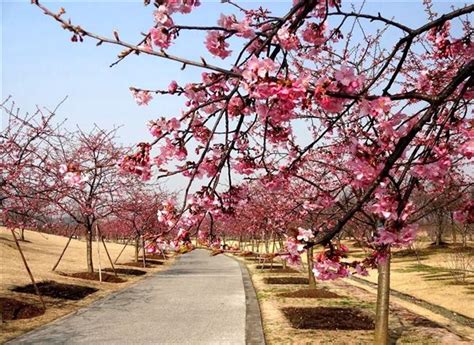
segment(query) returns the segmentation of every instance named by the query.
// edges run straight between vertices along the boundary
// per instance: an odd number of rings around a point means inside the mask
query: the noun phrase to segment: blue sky
[[[120,49],[105,45],[98,48],[90,39],[82,43],[71,43],[69,34],[61,29],[52,19],[45,16],[27,0],[19,1],[1,1],[2,99],[10,95],[23,110],[33,111],[36,105],[52,108],[67,95],[68,99],[59,111],[58,118],[68,118],[68,127],[78,126],[87,129],[95,123],[108,129],[114,125],[123,125],[119,132],[121,143],[130,144],[149,139],[146,123],[150,120],[162,116],[174,116],[180,113],[182,100],[172,97],[159,97],[147,107],[137,107],[128,89],[130,85],[147,88],[165,88],[173,78],[181,83],[198,80],[201,70],[189,67],[181,71],[181,65],[167,60],[144,56],[132,56],[113,68],[109,68]],[[113,30],[117,28],[122,39],[134,42],[140,40],[140,33],[148,30],[152,24],[152,7],[144,7],[141,0],[135,1],[81,1],[45,2],[49,8],[56,10],[63,6],[67,12],[65,16],[91,31],[111,36]],[[393,1],[369,1],[365,10],[375,13],[380,12],[391,15],[410,26],[421,25],[425,16],[419,0]],[[176,23],[214,25],[221,12],[229,13],[232,8],[216,1],[203,1],[202,6],[189,16],[175,16]],[[222,61],[208,56],[203,45],[204,36],[194,33],[181,36],[170,52],[189,58],[204,56],[212,63],[225,66]],[[263,1],[259,4],[267,6],[277,15],[282,13],[288,8],[290,1]],[[436,1],[436,8],[440,13],[449,11],[449,5],[461,6],[462,2],[450,1]],[[254,7],[258,2],[236,1]]]

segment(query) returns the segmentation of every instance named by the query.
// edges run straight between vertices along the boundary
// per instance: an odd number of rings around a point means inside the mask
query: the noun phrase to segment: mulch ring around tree
[[[69,277],[83,279],[88,280],[99,281],[100,279],[99,272],[79,272],[75,273],[62,273],[60,274]],[[126,281],[126,280],[109,273],[102,272],[102,282],[115,283],[122,283]]]
[[[162,265],[164,264],[163,260],[156,259],[152,259],[146,258],[146,263],[149,263],[155,265]],[[143,266],[143,259],[141,259],[143,258],[139,259],[139,261]]]
[[[409,320],[413,325],[414,326],[418,327],[437,328],[442,328],[442,326],[433,321],[430,320],[424,317],[418,316],[415,317]]]
[[[326,289],[309,288],[307,289],[303,289],[292,291],[282,293],[278,294],[278,297],[293,298],[339,298],[340,296]]]
[[[148,272],[141,270],[125,268],[115,268],[115,272],[119,274],[130,275],[137,276],[141,276],[146,274]],[[111,268],[105,268],[104,271],[113,273],[113,269]]]
[[[309,308],[288,307],[281,310],[291,324],[293,328],[302,329],[313,329],[336,330],[373,330],[375,326],[372,318],[359,309],[353,308],[313,307]]]
[[[143,267],[143,262],[134,262],[120,263],[116,265],[125,266],[141,268],[151,268],[155,267],[155,265],[150,263],[147,259],[146,265],[147,266]]]
[[[2,313],[2,317],[4,321],[16,320],[21,319],[27,319],[39,316],[44,314],[44,310],[40,307],[24,302],[15,299],[3,297],[0,297],[0,304]]]
[[[262,260],[256,257],[254,257],[248,256],[250,257],[245,257],[245,260],[248,261],[254,261],[258,262]]]
[[[53,281],[44,281],[37,284],[37,285],[41,295],[56,298],[70,300],[79,300],[84,298],[89,295],[98,291],[98,289],[90,287],[78,285],[66,284],[60,283]],[[29,284],[27,285],[14,287],[11,291],[23,293],[36,294],[33,284]]]
[[[309,284],[309,282],[308,278],[304,277],[266,277],[268,278],[264,278],[265,283],[268,284]]]

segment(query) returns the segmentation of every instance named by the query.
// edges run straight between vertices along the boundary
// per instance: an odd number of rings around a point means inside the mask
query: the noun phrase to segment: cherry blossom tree
[[[431,1],[425,0],[426,20],[422,25],[411,27],[386,15],[365,12],[363,3],[356,9],[340,1],[293,1],[284,16],[275,16],[266,8],[246,8],[232,1],[223,4],[223,13],[213,26],[193,26],[176,24],[174,14],[198,11],[199,1],[154,1],[150,29],[136,44],[124,41],[117,30],[111,36],[99,35],[66,19],[64,8],[55,13],[36,0],[34,4],[72,34],[72,41],[95,40],[98,45],[109,44],[123,48],[114,66],[132,54],[149,55],[204,69],[201,80],[181,85],[174,81],[158,89],[130,88],[139,106],[149,104],[154,96],[164,94],[184,97],[187,101],[182,113],[169,118],[162,117],[150,123],[151,140],[139,144],[139,150],[123,159],[122,169],[149,179],[155,166],[157,178],[180,174],[189,178],[182,205],[170,205],[163,218],[171,230],[195,227],[207,217],[230,214],[246,196],[236,184],[243,177],[251,177],[267,189],[278,189],[297,180],[308,188],[317,190],[322,177],[324,186],[313,197],[330,212],[316,221],[321,223],[309,233],[303,232],[286,244],[292,255],[298,257],[298,243],[308,248],[321,244],[324,248],[315,265],[315,274],[322,280],[348,276],[353,271],[365,273],[368,266],[379,266],[379,285],[388,292],[390,247],[409,244],[415,236],[415,227],[409,220],[416,208],[412,201],[413,193],[422,188],[441,190],[453,180],[461,167],[471,161],[474,155],[474,135],[471,112],[474,78],[472,27],[467,15],[474,11],[474,4],[456,8],[441,15],[435,14]],[[337,242],[337,237],[355,218],[368,217],[376,221],[372,241],[375,251],[362,262],[345,263],[342,259],[348,250]],[[203,42],[210,56],[195,60],[173,55],[169,52],[184,32],[204,33]],[[388,294],[384,293],[379,304],[375,340],[377,344],[388,344],[387,319]],[[203,186],[190,196],[191,185]]]
[[[158,187],[152,184],[147,184],[132,178],[124,189],[118,201],[117,199],[113,206],[114,210],[114,216],[124,225],[129,229],[128,237],[133,237],[135,240],[135,261],[139,263],[139,249],[141,245],[143,249],[143,262],[146,267],[146,252],[145,237],[156,234],[160,234],[168,230],[162,224],[158,222],[158,212],[164,202],[168,199],[168,195]]]
[[[9,96],[4,102],[0,104],[0,108],[5,116],[5,126],[0,133],[0,199],[1,223],[10,229],[21,258],[44,309],[46,309],[44,302],[16,235],[15,229],[19,228],[21,232],[21,239],[24,240],[24,229],[30,227],[38,227],[44,224],[44,212],[49,206],[45,201],[54,189],[45,176],[44,172],[48,165],[48,161],[50,142],[58,137],[58,128],[61,124],[54,124],[55,113],[60,105],[53,110],[38,107],[34,113],[21,113]]]
[[[86,255],[88,272],[94,272],[92,257],[92,246],[94,231],[101,220],[105,220],[112,214],[115,201],[119,198],[123,185],[117,166],[125,151],[115,143],[116,129],[106,131],[96,127],[89,132],[79,130],[75,132],[66,134],[53,143],[50,158],[51,162],[47,172],[47,176],[55,186],[55,191],[47,197],[51,204],[57,217],[61,218],[67,216],[84,230],[87,247]]]
[[[0,106],[6,117],[5,126],[0,134],[0,166],[2,173],[0,183],[1,222],[5,225],[12,228],[38,227],[45,222],[43,212],[48,206],[44,201],[46,195],[51,193],[54,189],[47,180],[44,172],[48,164],[48,156],[50,152],[50,142],[59,135],[58,128],[60,124],[54,123],[54,116],[60,105],[53,110],[38,107],[33,114],[26,113],[22,114],[13,101],[9,97]],[[23,230],[20,236],[24,239]]]

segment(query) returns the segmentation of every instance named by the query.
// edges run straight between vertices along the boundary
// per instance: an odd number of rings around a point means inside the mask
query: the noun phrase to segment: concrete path
[[[254,327],[246,322],[246,297],[242,273],[248,286],[248,273],[242,271],[238,262],[223,255],[210,258],[208,250],[196,250],[179,258],[176,263],[167,270],[154,275],[125,290],[94,303],[70,316],[13,340],[8,344],[77,344],[81,343],[96,344],[246,344],[246,327]]]

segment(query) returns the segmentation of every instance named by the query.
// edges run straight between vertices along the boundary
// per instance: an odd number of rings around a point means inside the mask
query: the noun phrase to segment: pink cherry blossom
[[[275,65],[274,61],[268,58],[262,59],[257,58],[256,56],[252,55],[252,56],[247,63],[243,72],[242,73],[243,78],[245,79],[248,84],[252,84],[256,82],[260,79],[264,78],[275,69]]]
[[[392,229],[387,229],[384,227],[378,228],[377,236],[374,242],[377,245],[385,246],[387,245],[395,247],[400,246],[407,246],[411,244],[416,238],[416,234],[417,226],[413,225],[407,225],[401,229],[398,233],[393,231]]]
[[[152,99],[153,98],[150,92],[148,91],[132,91],[134,98],[138,105],[148,105],[148,104]]]
[[[390,111],[392,104],[390,103],[392,103],[389,97],[380,97],[372,101],[362,100],[360,107],[362,114],[366,114],[372,117],[377,117]]]
[[[278,43],[285,49],[288,50],[293,50],[297,49],[299,45],[299,41],[297,36],[289,31],[288,28],[284,27],[279,30],[277,34],[278,39]]]
[[[220,57],[222,59],[224,59],[231,55],[232,51],[228,49],[229,45],[226,41],[225,35],[218,31],[209,31],[206,37],[205,45],[208,50],[212,55]]]
[[[308,23],[302,33],[302,36],[303,40],[307,42],[315,45],[318,46],[324,43],[325,43],[326,39],[325,34],[326,28],[326,24],[324,23],[320,25],[319,25],[315,23]]]
[[[150,31],[151,38],[154,45],[160,48],[165,49],[169,48],[171,44],[171,37],[168,31],[165,27],[160,27],[162,28],[152,28]]]
[[[298,230],[297,240],[307,242],[308,242],[315,238],[314,237],[313,231],[310,229],[306,229],[299,227]]]
[[[177,82],[174,80],[169,84],[168,88],[168,92],[171,94],[174,94],[177,90],[178,86]]]

